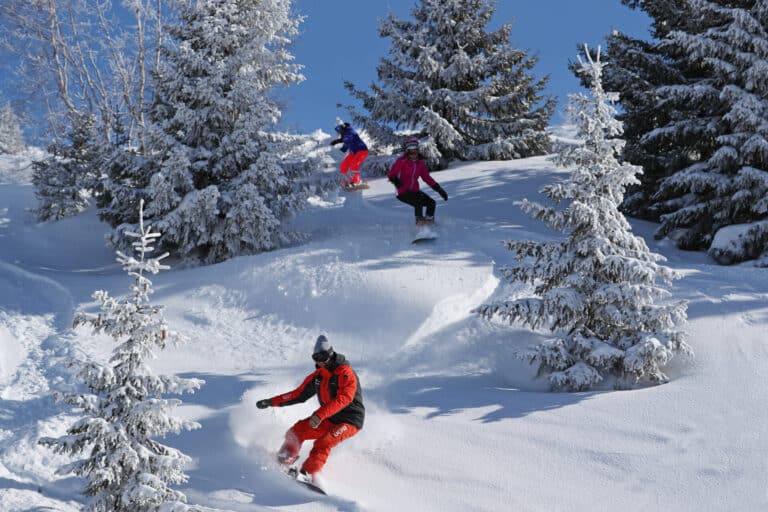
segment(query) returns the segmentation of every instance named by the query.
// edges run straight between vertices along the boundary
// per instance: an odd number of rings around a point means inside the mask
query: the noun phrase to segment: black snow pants
[[[426,215],[430,217],[434,217],[436,205],[436,202],[432,198],[422,191],[407,191],[397,196],[398,200],[414,207],[414,212],[417,219],[424,218],[423,211],[424,207],[426,207]]]

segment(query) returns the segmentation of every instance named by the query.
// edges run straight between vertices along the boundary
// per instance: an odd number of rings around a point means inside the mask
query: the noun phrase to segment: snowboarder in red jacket
[[[415,137],[409,137],[404,144],[405,153],[393,165],[386,177],[397,187],[397,199],[414,207],[415,216],[417,225],[434,223],[436,203],[431,197],[419,189],[419,177],[442,197],[444,201],[448,201],[448,196],[444,189],[430,176],[429,171],[419,152],[419,140]],[[426,208],[426,216],[424,216],[424,208]]]
[[[363,427],[365,412],[360,385],[357,376],[344,355],[335,352],[330,343],[323,334],[317,338],[312,356],[316,369],[306,377],[299,387],[289,392],[258,401],[256,405],[261,408],[286,406],[304,402],[316,394],[321,405],[311,416],[295,423],[285,434],[285,440],[277,455],[278,461],[286,465],[292,465],[298,458],[302,442],[311,439],[315,440],[309,455],[301,467],[301,474],[314,481],[314,477],[324,466],[332,449],[343,441],[355,435]]]

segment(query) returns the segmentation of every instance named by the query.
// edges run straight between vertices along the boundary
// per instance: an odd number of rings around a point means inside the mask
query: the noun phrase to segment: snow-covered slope
[[[635,231],[687,276],[673,288],[674,298],[690,299],[690,342],[697,354],[694,362],[674,361],[665,386],[622,392],[550,393],[527,365],[513,357],[512,349],[539,341],[547,334],[489,324],[469,312],[478,304],[518,292],[498,280],[498,266],[511,263],[502,239],[554,237],[511,203],[524,197],[539,199],[538,189],[561,174],[544,157],[519,161],[456,164],[434,176],[450,195],[447,204],[438,199],[439,240],[427,245],[412,245],[412,211],[394,199],[392,186],[383,179],[373,179],[369,190],[319,199],[294,222],[310,236],[305,244],[197,269],[174,269],[156,276],[154,302],[165,305],[168,323],[191,339],[187,345],[168,349],[151,365],[159,372],[201,377],[207,381],[199,393],[185,397],[179,413],[201,422],[202,429],[164,439],[196,460],[182,489],[192,503],[223,510],[526,511],[760,510],[768,507],[766,447],[768,350],[764,337],[768,308],[768,278],[762,268],[713,266],[701,253],[682,253],[651,239],[652,225],[634,222]],[[122,295],[130,283],[102,242],[107,229],[92,213],[53,224],[35,224],[27,209],[35,204],[30,186],[0,184],[0,510],[80,510],[79,480],[53,475],[62,458],[35,444],[37,436],[61,434],[73,417],[50,400],[49,389],[71,385],[61,363],[73,352],[102,358],[111,351],[110,340],[70,328],[74,310],[94,308],[89,295],[98,288]],[[291,423],[312,413],[314,404],[257,411],[255,401],[295,387],[312,368],[310,353],[317,334],[325,332],[336,349],[351,360],[361,379],[367,412],[365,429],[334,451],[321,477],[331,496],[321,497],[297,487],[273,467],[272,455]]]

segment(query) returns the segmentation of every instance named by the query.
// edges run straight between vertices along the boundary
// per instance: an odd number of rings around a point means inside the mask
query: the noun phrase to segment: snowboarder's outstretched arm
[[[432,189],[440,195],[444,201],[448,201],[448,196],[444,189],[438,184],[436,182],[433,186],[432,184]]]
[[[425,165],[424,167],[420,169],[419,177],[436,192],[441,196],[444,201],[448,200],[447,194],[443,188],[433,179]]]
[[[306,377],[300,386],[290,392],[275,396],[267,399],[259,400],[256,404],[258,408],[277,407],[286,406],[304,402],[316,394],[316,385],[314,381],[317,372],[314,372]]]

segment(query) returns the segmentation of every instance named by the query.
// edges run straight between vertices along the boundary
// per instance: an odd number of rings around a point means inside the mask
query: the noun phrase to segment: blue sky
[[[330,133],[337,115],[346,120],[346,109],[336,107],[337,103],[350,104],[353,100],[343,87],[343,80],[349,80],[359,88],[367,88],[376,78],[376,68],[379,58],[388,54],[389,40],[378,36],[378,20],[391,12],[401,18],[408,18],[416,0],[296,0],[295,7],[305,18],[292,50],[297,63],[304,65],[305,82],[286,90],[284,96],[282,127],[291,131],[306,132],[319,128]],[[549,75],[550,79],[545,93],[558,98],[557,112],[551,121],[556,124],[561,121],[567,95],[580,90],[579,82],[567,70],[568,60],[575,60],[578,45],[587,43],[591,46],[604,45],[604,36],[614,29],[649,40],[649,19],[644,13],[627,8],[618,0],[498,0],[490,28],[496,28],[504,23],[512,22],[511,42],[514,47],[528,50],[540,59],[533,73],[538,77]]]

